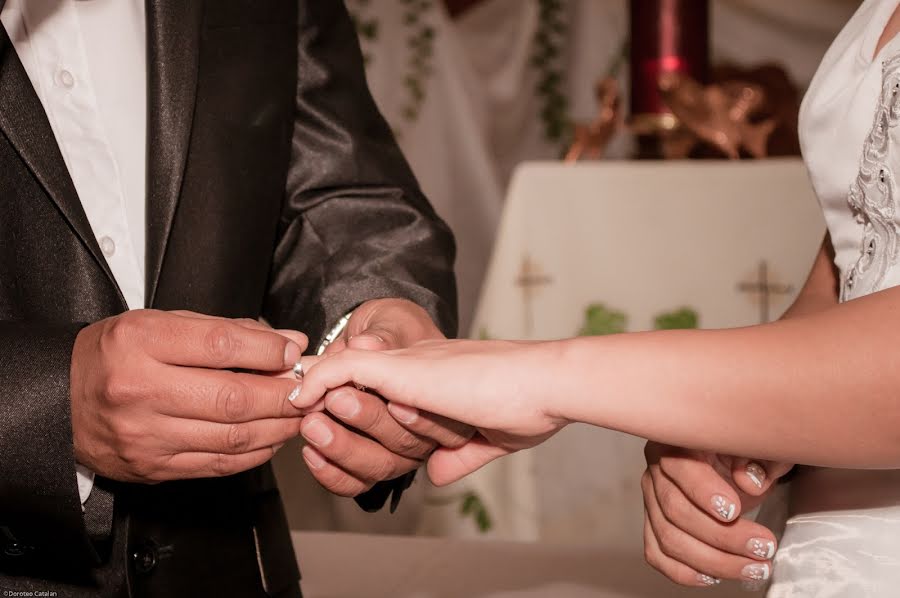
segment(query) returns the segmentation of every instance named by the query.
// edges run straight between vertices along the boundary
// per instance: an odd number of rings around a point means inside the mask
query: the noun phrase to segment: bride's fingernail
[[[776,550],[775,542],[771,540],[760,538],[751,538],[747,543],[747,550],[754,556],[767,560],[771,559],[774,555]]]
[[[721,580],[717,578],[704,574],[698,574],[697,578],[700,583],[707,586],[713,586],[721,584]]]
[[[729,522],[734,519],[736,511],[736,505],[723,496],[721,495],[714,495],[711,500],[714,511],[722,520]]]
[[[410,425],[416,422],[419,418],[419,414],[417,409],[394,403],[389,403],[388,408],[395,419],[404,424]]]
[[[770,568],[768,564],[762,563],[755,563],[747,565],[742,569],[741,574],[745,579],[753,581],[763,581],[769,579],[770,573]]]
[[[288,398],[289,402],[293,403],[299,396],[301,391],[302,386],[299,382],[295,387],[290,393],[287,398]]]
[[[745,472],[754,485],[761,489],[765,483],[766,477],[766,471],[761,465],[755,462],[751,462],[746,465]]]

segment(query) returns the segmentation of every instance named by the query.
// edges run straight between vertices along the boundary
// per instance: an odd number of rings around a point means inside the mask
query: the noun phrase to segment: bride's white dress
[[[800,131],[803,152],[836,251],[835,262],[840,273],[840,300],[845,301],[900,284],[900,75],[900,39],[891,40],[875,57],[873,52],[898,1],[866,0],[832,45],[815,76],[801,108]],[[792,516],[788,521],[775,562],[769,598],[801,597],[834,598],[900,597],[900,471],[847,471],[815,469],[801,472],[792,487]],[[896,406],[900,410],[900,387]]]

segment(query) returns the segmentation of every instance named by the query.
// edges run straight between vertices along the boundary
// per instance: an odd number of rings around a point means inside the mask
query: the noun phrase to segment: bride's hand
[[[429,475],[435,484],[446,484],[456,480],[501,456],[536,445],[550,437],[568,422],[553,412],[545,387],[550,386],[540,372],[547,370],[552,355],[544,344],[506,341],[477,341],[424,341],[406,349],[391,351],[363,351],[347,350],[326,358],[307,357],[303,359],[304,374],[300,396],[293,402],[298,409],[306,409],[315,406],[330,389],[352,383],[367,387],[391,402],[390,410],[402,422],[409,409],[420,409],[475,426],[480,433],[461,448],[437,450],[429,461]]]

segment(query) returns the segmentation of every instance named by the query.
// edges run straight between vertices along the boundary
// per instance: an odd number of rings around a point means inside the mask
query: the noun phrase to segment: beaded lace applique
[[[896,206],[895,200],[896,186],[894,174],[889,163],[892,143],[891,132],[900,122],[900,54],[882,63],[882,93],[877,107],[873,126],[864,143],[859,173],[849,192],[848,202],[858,223],[864,226],[858,261],[845,274],[841,290],[841,302],[881,290],[888,269],[896,263],[900,236],[895,218]]]

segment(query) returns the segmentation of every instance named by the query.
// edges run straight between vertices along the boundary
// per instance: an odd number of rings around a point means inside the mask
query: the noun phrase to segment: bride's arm
[[[826,282],[834,281],[826,251],[822,251],[810,278],[810,292],[793,306],[790,315],[777,323],[731,330],[654,332],[560,341],[539,347],[553,367],[544,370],[542,378],[552,377],[553,396],[563,397],[550,406],[555,415],[629,432],[667,444],[782,461],[842,467],[900,467],[900,288],[892,288],[845,304],[822,308],[834,300]]]
[[[457,457],[471,459],[472,468],[508,452],[537,443],[570,421],[581,421],[638,435],[664,444],[776,461],[853,468],[900,468],[900,352],[895,348],[900,330],[900,286],[836,306],[826,253],[818,258],[815,279],[788,317],[773,324],[726,330],[648,332],[537,343],[502,341],[449,341],[421,344],[398,352],[346,352],[315,366],[316,358],[305,358],[311,367],[295,406],[303,410],[318,401],[327,389],[353,382],[373,388],[390,401],[438,414],[505,435],[488,434],[492,448],[478,442]]]

